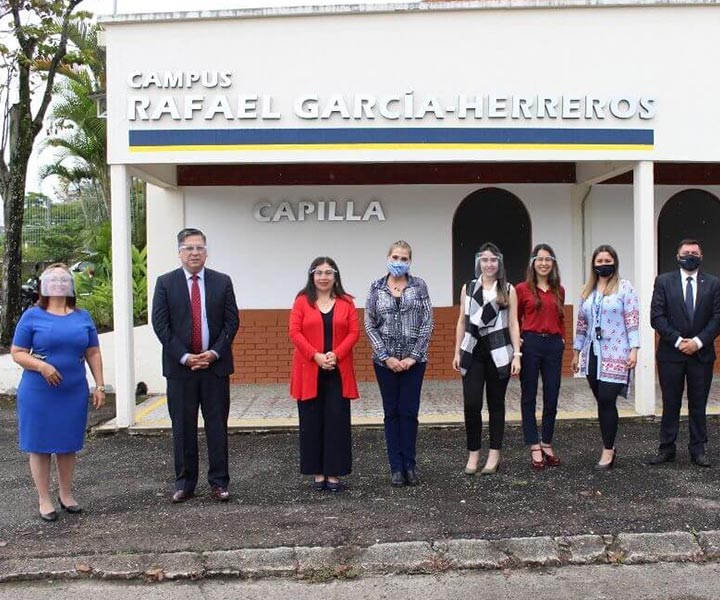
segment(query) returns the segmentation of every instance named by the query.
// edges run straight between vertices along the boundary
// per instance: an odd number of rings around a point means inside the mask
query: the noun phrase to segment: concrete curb
[[[464,569],[502,569],[597,564],[633,564],[667,562],[700,562],[720,560],[720,531],[707,531],[698,533],[678,532],[555,537],[512,538],[495,540],[475,539],[455,539],[431,542],[418,541],[376,544],[368,547],[286,547],[238,549],[221,551],[83,555],[0,560],[0,582],[46,579],[100,578],[105,579],[154,581],[219,577],[253,578],[292,577],[313,581],[353,578],[365,574],[424,574]]]

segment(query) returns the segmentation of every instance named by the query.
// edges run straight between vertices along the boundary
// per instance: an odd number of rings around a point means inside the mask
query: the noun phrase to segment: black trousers
[[[679,429],[679,421],[683,392],[687,380],[687,389],[689,424],[689,451],[693,456],[704,452],[707,441],[706,414],[706,405],[713,374],[713,363],[699,362],[696,357],[689,357],[685,362],[658,362],[658,372],[662,393],[663,409],[660,432],[660,449],[674,451]]]
[[[318,396],[310,400],[298,401],[300,456],[300,472],[307,475],[322,474],[328,476],[342,476],[350,473],[352,466],[351,431],[351,419],[350,400],[342,397],[342,385],[338,370],[326,372],[321,370],[318,376]]]
[[[176,489],[193,492],[198,482],[198,413],[200,408],[203,415],[209,462],[208,483],[212,486],[228,487],[229,481],[227,428],[230,401],[229,396],[229,378],[216,376],[210,372],[196,372],[189,378],[167,378],[167,386],[168,408],[172,424],[175,466]]]
[[[597,379],[597,358],[591,347],[590,351],[588,372],[587,379],[591,390],[596,400],[598,409],[598,417],[604,448],[609,450],[614,449],[616,434],[617,436],[619,417],[617,407],[617,398],[625,386],[621,383],[612,383],[601,381]]]
[[[538,444],[539,440],[536,416],[536,400],[539,376],[542,376],[543,386],[542,439],[543,444],[551,444],[553,439],[561,380],[564,345],[561,335],[542,335],[531,332],[523,332],[521,383],[521,412],[525,445]]]
[[[489,425],[490,449],[502,449],[505,421],[505,395],[510,378],[500,378],[496,367],[489,353],[481,351],[473,354],[473,359],[471,364],[462,380],[463,384],[464,412],[468,451],[475,451],[481,449],[483,392],[486,387],[489,418]]]

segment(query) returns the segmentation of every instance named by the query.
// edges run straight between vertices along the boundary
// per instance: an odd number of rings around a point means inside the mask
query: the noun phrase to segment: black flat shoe
[[[401,487],[406,484],[405,477],[401,471],[391,472],[391,485],[394,487]]]
[[[326,488],[326,480],[321,480],[323,481],[313,481],[312,484],[312,489],[319,492],[324,491]]]
[[[40,518],[44,521],[48,522],[52,522],[57,521],[58,517],[58,513],[55,511],[53,511],[49,513],[39,513]]]
[[[62,509],[71,514],[78,514],[82,512],[82,508],[77,504],[71,505],[66,506],[58,496],[58,501],[61,508]]]
[[[613,469],[617,455],[617,451],[614,449],[612,460],[608,463],[597,463],[593,468],[594,471],[608,471]]]
[[[405,479],[408,486],[417,486],[419,483],[419,479],[414,469],[408,469],[405,473]]]
[[[343,483],[339,481],[337,482],[325,481],[325,489],[333,493],[337,493],[341,492],[344,488]]]

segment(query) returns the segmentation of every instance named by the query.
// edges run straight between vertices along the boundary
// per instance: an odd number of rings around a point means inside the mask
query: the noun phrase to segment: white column
[[[126,428],[135,424],[134,344],[133,333],[133,293],[132,270],[130,181],[126,165],[111,165],[111,215],[112,237],[113,291],[113,308],[115,351],[115,362],[116,421],[119,428]]]
[[[657,264],[656,238],[656,228],[654,210],[654,182],[653,163],[649,161],[642,161],[635,164],[633,169],[634,181],[633,187],[635,279],[633,283],[638,294],[640,307],[640,349],[636,371],[635,394],[635,408],[640,415],[655,415],[655,334],[650,324],[650,306]]]

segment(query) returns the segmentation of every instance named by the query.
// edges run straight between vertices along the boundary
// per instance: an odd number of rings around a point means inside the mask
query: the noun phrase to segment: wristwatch
[[[105,386],[103,385],[99,385],[101,386],[97,386],[94,388],[98,391],[105,392],[106,390]]]

